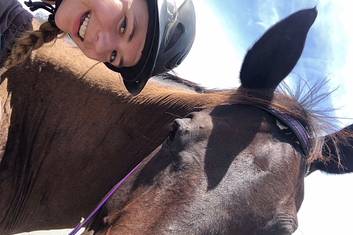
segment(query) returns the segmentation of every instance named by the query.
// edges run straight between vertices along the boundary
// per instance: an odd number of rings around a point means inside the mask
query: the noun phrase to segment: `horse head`
[[[85,233],[104,234],[291,234],[297,229],[297,214],[303,199],[304,178],[307,172],[309,155],[322,153],[313,151],[305,153],[292,130],[266,111],[262,107],[282,107],[283,111],[299,118],[308,131],[312,130],[310,121],[304,109],[296,102],[285,96],[275,94],[276,87],[291,71],[299,59],[302,52],[307,34],[318,13],[315,8],[297,12],[273,26],[254,44],[245,57],[240,73],[241,87],[233,94],[233,99],[226,103],[213,108],[191,113],[184,118],[175,119],[171,127],[169,137],[147,157],[143,165],[109,201],[105,208],[95,219],[87,229]],[[322,143],[322,139],[313,141],[316,145]]]

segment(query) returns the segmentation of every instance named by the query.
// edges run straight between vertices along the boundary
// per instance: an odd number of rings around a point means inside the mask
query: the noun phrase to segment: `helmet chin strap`
[[[33,12],[39,9],[43,9],[50,13],[49,18],[48,16],[48,21],[53,27],[57,27],[55,23],[55,14],[58,7],[62,1],[63,0],[56,0],[55,2],[55,6],[46,2],[38,1],[33,2],[32,0],[29,0],[24,2],[27,7]]]

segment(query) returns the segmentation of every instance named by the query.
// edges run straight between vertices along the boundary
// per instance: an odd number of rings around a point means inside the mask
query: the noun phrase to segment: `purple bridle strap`
[[[70,235],[74,235],[82,228],[86,226],[99,211],[107,202],[113,195],[128,179],[131,176],[138,170],[145,161],[145,159],[138,164],[122,179],[108,192],[96,207],[89,215],[89,216],[77,225],[69,234]]]
[[[275,117],[280,121],[291,129],[297,138],[303,151],[304,158],[308,157],[309,153],[311,149],[311,144],[309,132],[303,125],[300,121],[293,117],[288,114],[281,112],[270,107],[267,107],[255,106],[267,112]]]

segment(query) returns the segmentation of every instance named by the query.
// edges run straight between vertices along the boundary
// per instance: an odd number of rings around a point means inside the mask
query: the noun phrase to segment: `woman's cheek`
[[[65,5],[61,5],[57,11],[55,15],[55,22],[58,28],[63,31],[65,32],[69,32],[69,23],[70,17],[65,14],[69,12],[65,11]]]

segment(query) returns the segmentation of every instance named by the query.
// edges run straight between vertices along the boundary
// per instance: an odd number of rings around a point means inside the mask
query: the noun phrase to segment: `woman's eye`
[[[115,50],[113,50],[111,54],[109,62],[112,63],[115,61],[117,55],[117,51]]]
[[[120,26],[120,33],[122,33],[122,34],[126,32],[127,26],[127,19],[125,16]]]

